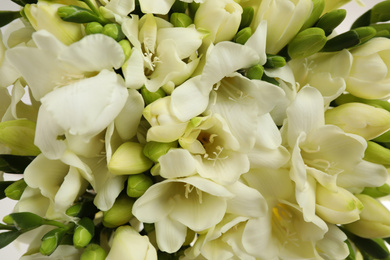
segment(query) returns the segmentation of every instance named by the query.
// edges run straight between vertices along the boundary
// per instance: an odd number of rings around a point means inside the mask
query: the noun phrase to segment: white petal
[[[113,38],[100,34],[92,34],[85,37],[71,45],[62,52],[59,57],[60,60],[69,63],[72,67],[76,68],[80,71],[87,72],[100,71],[104,69],[110,69],[114,67],[116,69],[120,68],[123,63],[125,58],[124,53],[121,47]]]
[[[144,107],[144,101],[141,94],[137,91],[133,89],[128,89],[128,97],[125,105],[122,110],[118,115],[115,120],[115,126],[118,133],[123,140],[128,140],[136,135]]]
[[[55,56],[56,56],[60,53],[65,50],[67,46],[59,40],[52,34],[45,30],[41,30],[36,32],[32,35],[32,38],[38,48]]]
[[[171,99],[171,106],[172,110],[178,119],[184,122],[189,120],[205,111],[208,105],[209,101],[209,95],[212,86],[208,87],[207,85],[202,84],[200,76],[196,76],[188,80],[178,87],[172,92]]]
[[[262,20],[257,27],[255,32],[252,35],[247,41],[244,45],[252,48],[252,49],[256,51],[259,56],[259,62],[257,62],[261,65],[265,64],[267,58],[266,55],[266,46],[267,24],[266,20]]]
[[[288,141],[290,146],[294,145],[298,136],[302,132],[307,133],[324,125],[324,106],[323,99],[320,93],[317,89],[310,87],[303,87],[298,93],[296,99],[292,102],[290,106],[287,110],[288,124]]]
[[[122,16],[126,16],[135,9],[135,0],[111,0],[104,6],[108,9]]]
[[[173,178],[184,177],[192,175],[196,173],[195,162],[192,156],[187,150],[183,149],[171,149],[168,153],[160,157],[158,161],[159,161],[161,170],[160,173],[161,176],[168,179]]]
[[[227,187],[229,191],[237,195],[233,198],[228,200],[228,207],[227,212],[232,213],[243,216],[251,217],[255,218],[263,216],[267,214],[268,208],[266,201],[260,193],[256,190],[247,186],[241,182],[237,182]]]
[[[184,225],[176,221],[169,218],[165,218],[160,221],[155,223],[156,235],[157,242],[159,249],[166,252],[171,253],[178,251],[183,244],[185,240],[187,231],[187,227]]]
[[[231,42],[225,41],[227,42],[221,42],[212,48],[209,54],[206,59],[206,63],[201,77],[203,82],[208,85],[212,86],[223,78],[238,70],[242,68],[246,68],[256,64],[259,60],[259,56],[252,48],[242,45]]]
[[[141,11],[144,13],[164,14],[167,14],[171,7],[175,1],[176,0],[140,0]]]
[[[123,79],[114,72],[104,71],[92,78],[81,80],[75,83],[55,90],[46,95],[42,100],[42,106],[50,113],[57,124],[70,133],[76,135],[84,135],[86,139],[96,135],[109,125],[121,111],[127,99],[128,93],[124,85]]]
[[[123,73],[126,81],[126,87],[131,88],[138,89],[142,87],[145,83],[146,81],[146,77],[144,73],[144,62],[142,52],[136,48],[133,48],[132,51],[131,55],[122,68]]]

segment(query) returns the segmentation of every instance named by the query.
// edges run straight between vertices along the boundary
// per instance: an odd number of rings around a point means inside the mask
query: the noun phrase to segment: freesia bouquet
[[[0,226],[0,248],[4,247],[16,240],[30,244],[22,259],[80,259],[84,260],[167,259],[388,259],[389,253],[386,244],[390,235],[390,213],[379,200],[390,194],[388,167],[390,163],[390,46],[390,0],[381,2],[358,18],[349,31],[338,35],[333,31],[347,15],[341,0],[17,0],[11,0],[21,6],[21,12],[0,11],[1,26],[8,24],[0,44],[0,154],[0,171],[22,175],[19,181],[0,181],[0,196],[18,200],[12,213],[6,216]]]

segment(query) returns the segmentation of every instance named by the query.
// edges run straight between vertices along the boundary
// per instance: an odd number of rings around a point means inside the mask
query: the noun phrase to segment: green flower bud
[[[129,197],[136,198],[141,197],[149,187],[153,185],[153,180],[148,176],[144,174],[136,174],[138,175],[133,175],[129,176],[128,180],[127,189],[127,194]]]
[[[233,39],[234,42],[244,45],[249,38],[251,37],[252,33],[252,29],[249,27],[245,27],[238,32]]]
[[[103,31],[102,33],[108,36],[113,38],[114,39],[119,42],[120,41],[124,39],[125,37],[124,33],[123,33],[120,25],[115,23],[109,23],[111,24],[107,24],[103,27]]]
[[[7,216],[4,216],[2,220],[5,224],[12,225],[14,224],[13,218],[9,215],[5,215]]]
[[[19,179],[21,180],[16,181],[12,184],[7,187],[4,192],[7,197],[14,200],[19,200],[22,195],[24,191],[27,186],[26,181],[25,183],[24,179]]]
[[[377,108],[372,106],[360,103],[347,103],[331,109],[327,110],[325,114],[325,120],[326,124],[332,124],[338,126],[346,132],[356,134],[361,136],[367,140],[370,140],[379,136],[384,133],[390,129],[390,112],[381,108]]]
[[[254,66],[253,66],[248,69],[246,73],[246,77],[250,79],[254,79],[261,80],[264,74],[264,67],[262,65],[258,64]]]
[[[116,200],[113,206],[107,211],[103,212],[103,225],[107,227],[112,228],[128,223],[133,216],[132,212],[132,208],[134,203],[134,200],[126,195],[121,194]]]
[[[187,15],[183,13],[172,13],[171,18],[170,16],[170,21],[174,26],[175,27],[187,27],[193,23],[192,19]]]
[[[12,213],[8,215],[12,220],[12,224],[16,226],[17,229],[22,230],[30,230],[38,227],[44,224],[45,220],[41,217],[33,213],[27,212],[18,212],[16,213]],[[7,221],[10,221],[9,217]]]
[[[373,23],[386,22],[390,20],[390,12],[389,14],[390,6],[390,2],[388,1],[382,1],[374,6],[371,10],[370,19],[370,23]]]
[[[390,214],[389,210],[376,199],[364,194],[357,194],[356,197],[362,202],[364,207],[360,215],[360,219],[358,221],[345,225],[346,229],[356,235],[365,238],[382,238],[390,236]]]
[[[132,50],[131,45],[129,41],[125,39],[124,39],[120,41],[119,40],[119,44],[122,48],[125,55],[125,60],[126,60],[130,57],[131,53]]]
[[[79,23],[83,23],[98,22],[102,23],[105,22],[103,19],[90,10],[82,7],[71,5],[67,6],[63,6],[58,8],[57,13],[59,17],[63,20],[68,22]]]
[[[326,36],[330,35],[337,26],[341,24],[341,23],[345,18],[347,13],[345,9],[337,9],[329,12],[323,15],[318,21],[315,26],[320,28],[324,30]]]
[[[103,25],[99,24],[101,23],[95,22],[91,22],[87,24],[86,23],[85,31],[87,35],[94,34],[104,33],[103,32]]]
[[[80,258],[80,260],[102,260],[106,259],[107,254],[105,250],[100,246],[96,244],[91,244],[87,246],[87,247],[83,252]]]
[[[66,213],[68,216],[81,218],[82,217],[88,217],[93,218],[94,216],[98,211],[97,207],[94,205],[93,201],[84,201],[84,202],[76,204],[72,206],[66,210]]]
[[[152,103],[153,102],[158,99],[166,96],[166,94],[162,88],[160,88],[155,92],[150,92],[149,89],[148,91],[144,85],[141,89],[141,93],[145,102],[146,105],[148,105]]]
[[[57,228],[50,231],[43,236],[40,248],[40,253],[43,255],[49,255],[53,253],[54,251],[58,246],[68,230],[67,228]]]
[[[367,141],[367,147],[365,151],[364,160],[366,160],[375,163],[384,165],[386,167],[390,167],[390,150],[382,146],[381,145],[371,141]]]
[[[19,120],[5,121],[0,123],[0,143],[10,149],[10,153],[14,155],[28,155],[35,156],[41,153],[40,152],[39,148],[34,145],[35,132],[36,124],[31,121],[23,119],[17,119]]]
[[[325,0],[312,0],[313,4],[312,12],[311,13],[309,17],[305,22],[301,28],[301,31],[313,26],[318,20],[321,15],[322,14],[325,7]]]
[[[291,58],[294,59],[304,58],[309,56],[318,52],[323,48],[327,41],[327,38],[323,30],[319,28],[313,27],[314,28],[309,28],[297,34],[295,38],[289,43],[288,48],[288,53]]]
[[[390,103],[387,101],[381,100],[365,99],[354,96],[351,94],[343,94],[337,98],[334,102],[335,105],[341,105],[347,103],[355,102],[367,104],[378,108],[382,108],[388,110],[386,111],[390,111]]]
[[[370,196],[374,198],[384,197],[385,196],[390,195],[390,186],[387,184],[385,184],[379,187],[367,187],[363,190],[362,194],[365,194]]]
[[[254,11],[253,7],[248,6],[243,8],[243,11],[241,15],[241,20],[240,24],[239,29],[240,30],[246,27],[249,27],[253,19],[254,15]]]
[[[93,237],[95,233],[95,227],[92,219],[88,218],[83,218],[78,222],[73,235],[73,244],[74,244],[76,248],[81,248],[87,246]]]
[[[264,63],[264,67],[269,68],[277,68],[282,67],[286,65],[286,61],[284,57],[277,55],[267,55],[267,60],[265,64]]]
[[[354,29],[354,32],[356,32],[359,38],[360,42],[360,44],[365,42],[369,40],[375,36],[376,35],[376,31],[373,27],[369,26],[365,27],[362,27]]]
[[[126,142],[121,145],[115,152],[112,157],[108,165],[108,168],[111,173],[118,175],[123,175],[136,174],[141,173],[151,168],[154,162],[147,158],[143,153],[143,147],[141,144],[133,142]]]
[[[0,181],[0,200],[4,198],[6,198],[5,189],[9,186],[15,182],[13,181]]]
[[[173,148],[177,147],[178,143],[179,142],[175,141],[167,143],[156,142],[150,141],[152,142],[149,142],[145,145],[143,150],[143,154],[154,162],[157,163],[160,156],[164,155],[172,148]]]

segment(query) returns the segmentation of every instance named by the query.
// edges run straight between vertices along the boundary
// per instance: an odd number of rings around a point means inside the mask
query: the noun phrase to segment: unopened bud
[[[130,142],[126,142],[121,145],[115,152],[112,157],[108,165],[108,168],[111,173],[118,175],[125,175],[136,174],[141,173],[151,168],[154,162],[147,158],[143,153],[143,147],[140,143]]]
[[[170,22],[175,26],[173,27],[187,27],[193,23],[192,19],[187,15],[183,13],[173,13],[170,18]]]
[[[125,37],[124,33],[123,33],[120,25],[115,23],[110,23],[112,24],[107,24],[103,27],[103,31],[102,33],[108,36],[113,38],[114,39],[119,42],[120,41],[124,39]]]
[[[251,25],[254,15],[254,11],[253,7],[247,6],[249,7],[244,7],[241,16],[241,20],[240,24],[239,29],[240,30]]]
[[[54,251],[59,245],[62,239],[68,230],[65,228],[57,228],[50,231],[43,236],[40,248],[40,253],[43,255],[49,255],[53,253]]]
[[[304,58],[309,56],[318,52],[323,48],[327,41],[327,38],[323,30],[319,28],[313,27],[300,32],[288,45],[288,53],[291,58],[294,59]]]
[[[244,45],[251,36],[252,34],[252,29],[249,27],[245,27],[238,32],[233,39],[234,42]]]
[[[95,227],[92,219],[88,218],[83,218],[78,222],[73,235],[73,244],[74,244],[76,248],[82,248],[88,245],[92,238],[93,238],[95,231]]]
[[[113,205],[109,210],[104,212],[103,215],[103,225],[107,227],[112,228],[128,223],[133,216],[132,212],[132,208],[134,203],[134,200],[126,195],[123,195],[123,194],[118,197]]]
[[[154,142],[152,141],[145,144],[143,151],[144,155],[150,159],[154,162],[157,163],[159,158],[163,155],[164,155],[172,148],[173,148],[177,147],[178,143],[177,141],[169,142],[170,143]]]
[[[351,193],[345,189],[339,187],[336,192],[329,190],[321,185],[317,185],[316,192],[316,214],[326,221],[333,224],[343,224],[350,223],[359,219],[359,215],[363,207],[362,203]]]
[[[83,252],[80,258],[80,260],[102,260],[106,259],[107,254],[105,250],[100,246],[96,244],[89,244]]]
[[[5,224],[12,225],[14,224],[13,218],[9,215],[5,215],[7,216],[4,216],[2,220]]]
[[[337,26],[341,24],[341,23],[345,18],[347,13],[345,9],[337,9],[329,12],[323,15],[318,21],[315,26],[316,27],[323,29],[325,33],[326,36],[330,35]]]
[[[375,163],[384,165],[386,167],[390,167],[390,149],[384,147],[379,144],[376,143],[371,141],[367,141],[367,147],[365,151],[364,158],[364,160]]]
[[[305,22],[303,26],[301,27],[301,31],[313,26],[318,20],[321,15],[322,14],[325,7],[325,0],[312,0],[313,4],[312,12],[311,13],[309,17]]]
[[[34,145],[35,130],[36,124],[31,121],[23,119],[17,119],[19,120],[5,121],[0,123],[0,143],[9,148],[11,154],[16,155],[27,155],[34,156],[39,154],[40,152],[39,148]]]
[[[63,20],[68,22],[79,23],[87,23],[97,21],[95,22],[100,22],[102,21],[100,17],[90,10],[82,7],[71,5],[67,6],[63,6],[58,8],[57,13],[59,17]]]
[[[368,105],[360,103],[356,103],[347,103],[331,109],[327,110],[325,114],[325,120],[326,124],[332,124],[338,126],[346,132],[356,134],[361,136],[367,140],[370,140],[379,136],[384,133],[390,129],[390,112],[386,110]]]
[[[390,195],[390,187],[389,185],[385,183],[384,185],[377,187],[368,187],[364,188],[364,189],[362,193],[370,196],[374,198],[384,197],[385,196]]]
[[[150,92],[149,89],[148,91],[144,85],[141,89],[141,93],[145,102],[146,105],[148,105],[152,103],[153,102],[158,99],[166,96],[166,94],[162,88],[160,88],[155,92]]]
[[[94,34],[104,33],[103,32],[103,25],[99,24],[101,23],[95,22],[91,22],[87,24],[86,23],[85,31],[87,35]]]
[[[129,41],[125,39],[122,40],[118,42],[120,46],[121,46],[123,51],[125,55],[125,60],[126,60],[130,57],[132,50],[131,45]]]
[[[265,64],[264,63],[264,67],[269,68],[277,68],[282,67],[286,65],[286,61],[284,57],[277,55],[267,55],[267,60]]]
[[[14,200],[19,200],[27,186],[26,181],[25,183],[24,179],[19,179],[21,180],[16,181],[12,184],[7,187],[4,192],[7,197]]]
[[[92,200],[90,201],[85,201],[74,205],[70,207],[66,210],[66,213],[68,216],[81,218],[82,217],[89,217],[93,218],[93,217],[98,211],[97,207],[94,204]]]
[[[368,238],[382,238],[390,236],[390,214],[389,210],[376,199],[364,194],[357,194],[356,197],[362,202],[364,207],[360,215],[360,219],[358,221],[345,225],[345,228],[349,231],[361,237]]]
[[[258,64],[256,65],[251,67],[247,70],[246,77],[250,79],[254,79],[261,80],[264,74],[264,67],[262,65]]]
[[[141,197],[146,191],[149,187],[153,185],[153,183],[152,179],[148,176],[144,174],[136,174],[138,175],[133,175],[129,176],[128,180],[127,189],[127,194],[129,197],[136,198]]]

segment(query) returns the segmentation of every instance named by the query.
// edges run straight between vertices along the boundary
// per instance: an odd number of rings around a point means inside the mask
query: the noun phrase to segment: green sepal
[[[326,36],[330,35],[337,26],[341,24],[345,18],[347,13],[345,9],[337,9],[327,13],[320,17],[320,18],[315,25],[315,27],[318,27],[323,29],[325,33]]]
[[[323,11],[325,7],[325,0],[312,0],[313,4],[313,8],[311,13],[309,17],[305,22],[301,28],[300,30],[302,31],[308,28],[313,26],[318,20],[323,12]]]
[[[52,230],[47,233],[42,237],[42,241],[40,249],[40,253],[43,255],[51,255],[60,244],[65,235],[68,231],[68,228],[64,228],[60,227],[61,228],[56,228]]]
[[[25,169],[31,162],[35,157],[33,156],[19,156],[15,155],[1,154],[0,157],[0,171],[3,171],[8,173],[12,173],[19,174],[23,173]]]
[[[162,88],[160,88],[155,92],[150,92],[144,85],[141,89],[141,94],[144,100],[146,105],[148,105],[160,98],[165,97],[166,95],[166,94]]]
[[[193,23],[192,19],[186,14],[184,13],[174,12],[176,13],[172,13],[170,17],[170,23],[174,25],[174,27],[187,27]]]
[[[18,230],[25,231],[31,230],[39,227],[45,224],[45,219],[41,217],[40,216],[30,212],[15,212],[17,213],[12,213],[8,215],[13,219],[13,223]]]
[[[63,20],[68,22],[79,23],[84,23],[97,22],[105,24],[107,21],[92,11],[88,9],[82,7],[71,5],[67,6],[63,6],[58,8],[57,13],[61,18]]]
[[[377,243],[381,240],[383,241],[383,239],[371,239],[363,238],[353,234],[350,232],[344,229],[342,229],[345,234],[346,234],[350,241],[352,241],[362,254],[365,253],[375,259],[382,259],[386,258],[390,256],[388,250],[382,247],[381,243]]]
[[[373,23],[384,22],[390,20],[390,1],[388,0],[386,1],[384,1],[377,4],[371,9],[370,21],[371,25]]]
[[[9,186],[15,182],[13,181],[0,181],[0,199],[3,199],[7,197],[5,194],[5,189]]]
[[[240,30],[246,27],[249,27],[253,19],[254,15],[254,11],[253,7],[249,7],[244,7],[241,16],[241,20],[240,24],[239,29]]]
[[[25,183],[24,179],[19,179],[21,180],[16,181],[12,184],[7,187],[4,192],[7,197],[14,200],[19,200],[27,186],[26,181]]]
[[[11,243],[20,236],[23,232],[22,232],[18,230],[10,230],[12,231],[1,232],[0,235],[0,249],[5,247]]]
[[[264,67],[269,68],[277,68],[282,67],[286,65],[286,61],[284,57],[277,55],[275,55],[267,54],[267,59],[265,65],[264,63]]]
[[[2,27],[8,24],[14,20],[21,17],[21,13],[18,11],[5,11],[1,10],[0,13],[0,27]]]
[[[268,76],[264,73],[261,80],[265,81],[274,85],[279,86],[280,84],[275,78],[271,77]]]
[[[13,2],[19,5],[24,7],[27,4],[35,4],[39,1],[37,0],[10,0]]]
[[[288,55],[293,59],[304,58],[314,54],[320,51],[325,45],[327,41],[327,38],[323,29],[315,27],[312,27],[298,33],[294,38],[288,45]]]

